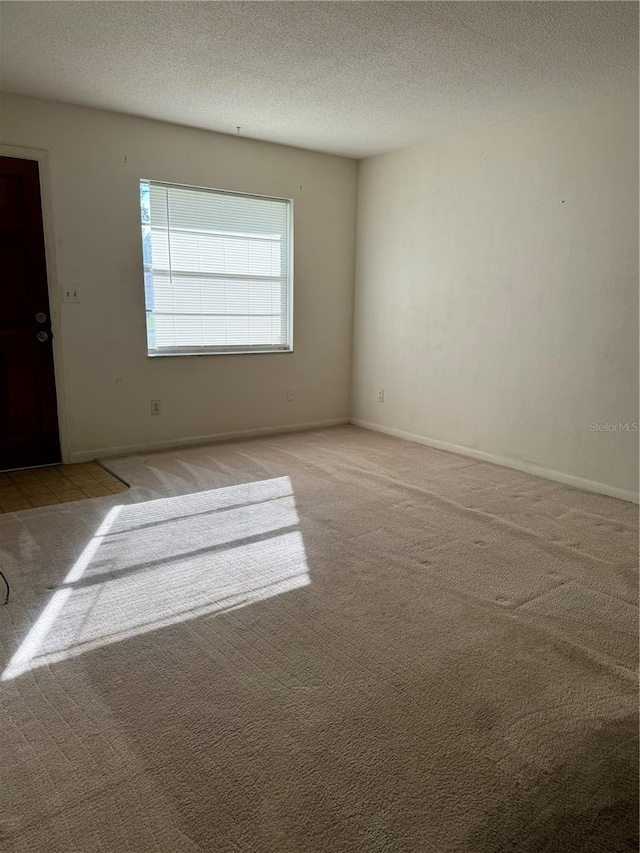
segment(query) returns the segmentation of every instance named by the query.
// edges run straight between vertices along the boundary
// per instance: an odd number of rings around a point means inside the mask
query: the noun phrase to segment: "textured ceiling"
[[[1,6],[1,87],[6,91],[112,110],[230,133],[239,125],[244,136],[360,158],[414,144],[425,139],[524,117],[638,86],[638,4],[623,2],[108,2],[86,2],[4,2]]]

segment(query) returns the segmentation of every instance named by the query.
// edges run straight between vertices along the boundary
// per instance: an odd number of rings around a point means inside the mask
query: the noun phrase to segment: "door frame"
[[[55,251],[55,237],[48,150],[0,144],[0,155],[20,159],[37,161],[39,166],[39,177],[44,236],[50,314],[53,337],[52,343],[60,446],[62,462],[68,465],[71,461],[71,448],[66,375],[64,364],[62,325],[62,294],[58,281]]]

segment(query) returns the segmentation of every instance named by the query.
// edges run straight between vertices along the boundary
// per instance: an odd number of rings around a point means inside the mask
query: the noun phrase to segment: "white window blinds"
[[[172,355],[202,353],[276,351],[291,350],[291,201],[166,184],[141,180],[140,195],[148,344],[148,355]]]

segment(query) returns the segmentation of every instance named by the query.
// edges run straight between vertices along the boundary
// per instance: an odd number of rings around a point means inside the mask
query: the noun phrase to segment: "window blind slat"
[[[290,271],[290,201],[226,193],[219,191],[167,185],[142,180],[140,185],[148,340],[149,354],[179,353],[251,349],[280,351],[289,347]]]

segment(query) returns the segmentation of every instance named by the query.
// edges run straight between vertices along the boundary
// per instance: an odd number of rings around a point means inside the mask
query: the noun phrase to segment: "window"
[[[286,200],[140,180],[140,193],[148,356],[253,352],[291,351],[292,345],[292,202]]]

